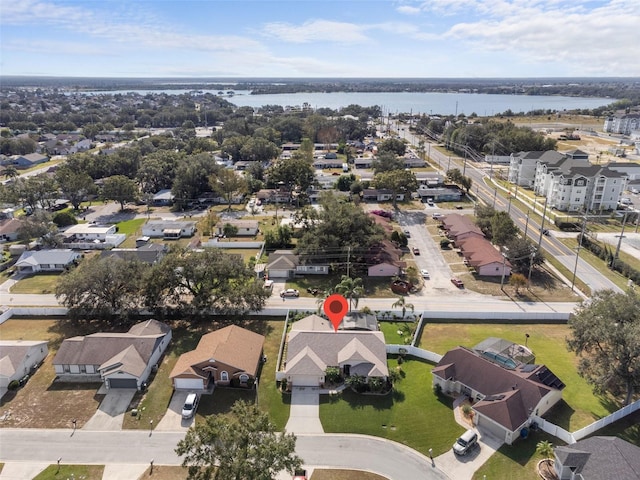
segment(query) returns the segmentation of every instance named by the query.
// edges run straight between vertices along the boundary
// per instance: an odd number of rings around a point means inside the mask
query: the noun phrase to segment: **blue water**
[[[306,103],[313,108],[325,108],[338,109],[351,105],[370,106],[380,106],[384,113],[404,113],[444,115],[457,114],[489,116],[510,110],[516,113],[542,109],[558,111],[580,109],[590,109],[613,103],[616,99],[556,96],[537,96],[459,93],[419,92],[347,92],[250,95],[248,91],[236,91],[234,96],[224,96],[227,100],[238,106],[260,107],[265,105],[300,106]],[[192,90],[147,90],[142,89],[130,91],[143,95],[150,93],[187,94]],[[126,91],[84,92],[88,95],[126,93]],[[217,94],[219,90],[199,90],[203,93]]]

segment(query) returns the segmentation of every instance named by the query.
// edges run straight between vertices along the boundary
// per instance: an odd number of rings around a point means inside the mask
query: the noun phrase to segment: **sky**
[[[640,77],[640,0],[396,0],[286,0],[0,0],[0,75],[108,77],[238,77],[451,78],[550,77]]]

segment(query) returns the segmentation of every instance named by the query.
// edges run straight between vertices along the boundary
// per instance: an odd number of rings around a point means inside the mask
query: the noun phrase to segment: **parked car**
[[[465,209],[464,208],[464,206],[462,205],[456,205],[455,208],[459,210]]]
[[[432,216],[433,219],[436,220],[437,220],[443,217],[444,215],[440,213],[434,213]]]
[[[460,437],[456,441],[453,446],[453,450],[455,454],[460,455],[466,455],[470,451],[477,445],[478,437],[477,433],[473,430],[469,429]]]
[[[281,297],[291,297],[295,298],[299,297],[299,291],[295,289],[284,289],[280,294]]]
[[[405,236],[405,237],[410,238],[411,236],[411,234],[409,230],[404,230],[404,232],[403,232]]]
[[[295,472],[292,480],[307,480],[307,477],[306,470],[296,470]]]
[[[429,279],[430,277],[430,276],[429,272],[425,269],[421,269],[421,275],[423,279]]]
[[[452,279],[451,277],[451,281],[456,287],[460,288],[463,288],[464,286],[463,282],[459,279],[455,277],[453,277]]]
[[[433,206],[434,204],[434,203],[433,199],[429,199],[431,198],[427,199],[427,203],[429,206]]]
[[[191,418],[195,413],[197,409],[198,403],[198,395],[193,393],[188,394],[182,409],[182,418],[187,419]]]
[[[414,255],[420,255],[420,252],[418,248],[414,246],[412,250]]]

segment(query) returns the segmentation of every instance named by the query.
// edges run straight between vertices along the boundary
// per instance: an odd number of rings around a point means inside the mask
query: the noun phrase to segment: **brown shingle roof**
[[[258,334],[237,326],[232,325],[202,336],[195,350],[186,353],[180,356],[170,375],[170,379],[183,374],[194,375],[203,378],[207,375],[202,372],[198,364],[220,362],[252,375],[256,375],[263,349],[264,336]]]
[[[502,367],[463,347],[456,347],[445,354],[432,371],[433,374],[443,379],[452,379],[484,395],[485,399],[476,403],[474,408],[510,430],[519,426],[527,419],[530,410],[536,407],[541,399],[550,392],[552,388],[538,381],[537,373],[547,369],[542,365],[533,366],[529,365],[511,370]],[[564,385],[560,383],[562,389]],[[519,391],[519,395],[514,394]]]

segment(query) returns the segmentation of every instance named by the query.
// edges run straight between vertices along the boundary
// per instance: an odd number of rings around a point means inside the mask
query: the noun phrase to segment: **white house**
[[[227,221],[222,221],[216,225],[216,231],[218,235],[222,235],[224,233],[224,229],[227,224],[231,225],[237,228],[236,236],[254,236],[258,234],[259,230],[259,222],[256,220],[229,220]]]
[[[63,341],[52,362],[59,380],[73,382],[91,382],[102,381],[107,388],[130,388],[140,389],[160,360],[172,337],[170,326],[155,320],[147,320],[131,327],[128,332],[122,333],[106,332],[68,338]]]
[[[15,380],[18,381],[25,376],[31,373],[46,357],[48,353],[47,341],[7,340],[0,340],[0,398],[6,393],[9,383]]]
[[[117,225],[86,224],[86,223],[69,226],[63,233],[63,246],[66,248],[85,250],[103,249],[114,248],[120,245],[126,239],[126,235],[117,233]]]
[[[142,235],[153,238],[176,239],[193,236],[196,230],[196,222],[190,221],[175,221],[153,220],[147,222],[142,228]]]
[[[57,272],[61,272],[78,260],[81,256],[81,253],[70,249],[54,249],[50,250],[24,251],[15,264],[16,267],[20,273]]]

